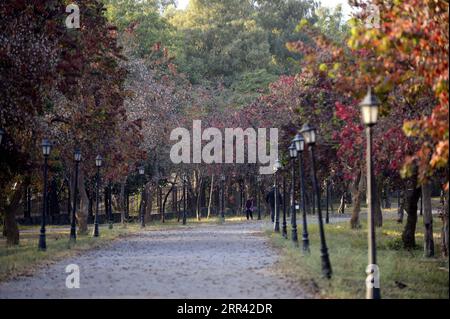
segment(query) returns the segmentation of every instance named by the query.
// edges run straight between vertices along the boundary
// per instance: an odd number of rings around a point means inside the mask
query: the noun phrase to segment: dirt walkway
[[[276,269],[277,256],[275,251],[269,247],[267,240],[263,233],[266,226],[263,222],[249,222],[218,225],[212,224],[160,231],[144,231],[135,236],[121,240],[104,249],[91,251],[79,256],[62,261],[38,272],[32,277],[22,277],[0,284],[0,298],[256,298],[305,298],[309,297],[299,288],[289,282]],[[80,289],[68,289],[65,284],[67,275],[65,269],[68,264],[77,264],[80,270]]]

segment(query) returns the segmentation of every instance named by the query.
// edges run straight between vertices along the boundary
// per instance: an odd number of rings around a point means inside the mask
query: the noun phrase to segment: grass
[[[91,249],[100,248],[112,243],[113,240],[137,233],[140,229],[140,225],[136,223],[130,223],[125,225],[115,224],[113,229],[108,229],[108,225],[101,225],[99,238],[92,237],[92,224],[87,235],[78,235],[76,244],[69,244],[69,226],[48,226],[46,235],[47,239],[47,250],[44,252],[38,250],[39,226],[19,226],[20,234],[20,245],[12,247],[6,246],[6,238],[0,238],[0,282],[21,275],[30,275],[39,267],[50,264],[62,259],[67,258]],[[191,218],[187,219],[187,225],[184,226],[175,219],[167,220],[164,224],[160,221],[153,221],[147,224],[145,230],[149,231],[154,230],[175,228],[203,224],[221,224],[221,218],[213,217],[209,219],[205,218],[198,222],[196,218]],[[231,217],[226,219],[226,222],[239,222],[244,220],[244,217]],[[2,230],[0,226],[0,234]]]
[[[333,276],[331,280],[324,279],[321,274],[320,251],[320,242],[317,225],[310,225],[309,229],[311,245],[311,256],[302,256],[301,247],[295,247],[291,241],[283,239],[280,235],[267,230],[273,245],[281,251],[280,269],[312,293],[321,298],[344,298],[352,299],[365,297],[365,268],[367,264],[367,236],[366,225],[363,221],[363,228],[356,230],[351,230],[347,222],[343,223],[325,225],[326,238],[333,270]],[[449,280],[448,259],[438,258],[424,258],[422,249],[423,241],[423,233],[419,222],[418,226],[416,240],[418,246],[415,250],[407,251],[402,248],[400,237],[404,226],[392,220],[385,220],[382,229],[377,229],[377,243],[378,263],[380,270],[380,287],[383,299],[449,299]],[[435,218],[434,235],[436,249],[438,247],[441,223]],[[406,288],[399,288],[397,283],[405,284]],[[301,241],[301,228],[298,235]]]

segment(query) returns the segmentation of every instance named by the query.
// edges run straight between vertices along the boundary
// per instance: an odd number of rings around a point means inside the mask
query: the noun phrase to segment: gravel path
[[[157,231],[144,231],[136,235],[119,240],[106,248],[90,251],[80,256],[67,259],[40,270],[32,277],[22,277],[0,284],[0,298],[226,298],[253,299],[266,298],[308,298],[307,294],[298,287],[288,281],[276,268],[277,255],[275,251],[269,247],[267,239],[263,232],[267,225],[263,222],[254,221],[242,223],[234,223],[219,225],[211,224]],[[80,289],[68,289],[65,285],[66,278],[65,267],[70,264],[77,264],[80,269]]]

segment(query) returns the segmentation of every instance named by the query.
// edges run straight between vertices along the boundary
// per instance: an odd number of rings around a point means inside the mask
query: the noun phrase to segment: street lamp
[[[362,121],[366,127],[367,145],[366,155],[367,177],[367,192],[368,214],[368,265],[366,269],[366,273],[368,276],[366,280],[366,299],[380,299],[381,297],[379,283],[379,274],[376,257],[376,243],[374,219],[373,203],[374,195],[373,191],[375,187],[374,182],[372,164],[372,127],[377,123],[379,106],[380,102],[375,95],[372,95],[371,88],[369,88],[366,96],[360,104],[362,115]]]
[[[95,162],[97,168],[96,181],[96,208],[94,224],[94,231],[93,236],[95,237],[99,237],[99,225],[98,221],[99,205],[99,198],[98,193],[99,195],[100,175],[100,167],[101,167],[103,163],[103,159],[101,155],[97,155]]]
[[[114,219],[113,211],[112,206],[112,189],[111,180],[109,180],[109,182],[107,186],[107,191],[105,192],[105,196],[107,196],[107,204],[106,208],[107,214],[104,215],[108,217],[109,226],[108,224],[108,227],[109,229],[113,229]]]
[[[307,124],[304,124],[300,132],[303,136],[310,149],[311,167],[311,174],[313,186],[314,191],[316,196],[315,196],[317,208],[319,228],[320,232],[321,248],[322,274],[327,278],[331,278],[332,272],[331,264],[329,259],[328,250],[326,242],[321,210],[320,203],[320,191],[319,186],[317,180],[315,162],[315,158],[314,149],[316,141],[316,129],[312,127]]]
[[[145,226],[145,218],[144,207],[142,207],[143,200],[145,195],[144,193],[145,189],[145,167],[143,166],[141,166],[138,168],[139,174],[141,177],[142,182],[141,197],[140,217],[141,227],[144,228]]]
[[[302,225],[303,229],[302,234],[302,246],[304,254],[310,254],[309,241],[309,236],[307,228],[306,200],[305,202],[306,197],[305,184],[304,178],[303,157],[303,153],[305,145],[305,140],[301,134],[296,134],[296,135],[293,141],[297,150],[299,159],[299,166],[300,188],[300,197],[302,212]]]
[[[279,217],[278,188],[278,175],[279,171],[282,167],[281,162],[277,159],[273,167],[274,177],[274,210],[275,215],[274,222],[274,231],[276,232],[280,232],[279,219],[280,215]]]
[[[259,220],[261,220],[261,216],[260,201],[260,193],[261,181],[261,177],[259,174],[257,177],[257,187],[256,191],[257,201],[258,219]]]
[[[291,160],[291,199],[290,197],[291,205],[291,216],[292,236],[292,240],[297,246],[298,242],[297,224],[296,217],[295,194],[296,177],[295,166],[295,159],[296,159],[298,155],[298,151],[297,150],[294,142],[292,142],[289,148],[289,152]]]
[[[3,136],[5,133],[5,131],[4,130],[0,128],[0,146],[2,141]]]
[[[186,225],[187,221],[186,210],[187,203],[186,194],[186,187],[187,177],[185,173],[182,175],[183,183],[183,215],[182,224],[185,225]]]
[[[326,224],[329,224],[329,205],[330,201],[329,194],[329,180],[327,177],[324,182],[324,186],[326,194],[326,215],[325,220]]]
[[[222,222],[225,221],[225,185],[226,177],[223,173],[221,176],[221,200],[221,216]]]
[[[286,178],[284,174],[283,174],[282,178],[283,192],[282,199],[283,197],[282,212],[282,237],[286,239],[288,238],[287,231],[287,222],[286,199]]]
[[[45,139],[41,143],[42,150],[44,157],[44,184],[43,205],[41,223],[40,233],[39,240],[39,244],[38,246],[39,250],[44,251],[46,250],[46,222],[47,200],[47,184],[48,162],[48,158],[50,154],[52,145],[49,140]]]
[[[81,160],[81,151],[77,149],[74,153],[75,169],[75,175],[74,186],[73,199],[72,216],[70,234],[70,240],[74,242],[76,241],[76,204],[77,196],[78,180],[78,176],[79,164]]]

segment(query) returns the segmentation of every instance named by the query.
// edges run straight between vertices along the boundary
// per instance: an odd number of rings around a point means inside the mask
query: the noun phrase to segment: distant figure
[[[271,213],[271,218],[273,224],[275,220],[275,186],[273,186],[266,196],[266,202],[270,205]],[[277,192],[277,205],[279,208],[281,204],[282,206],[282,198],[281,194],[278,189]]]
[[[245,206],[246,208],[246,215],[248,221],[251,217],[251,220],[253,220],[253,199],[248,199]]]

